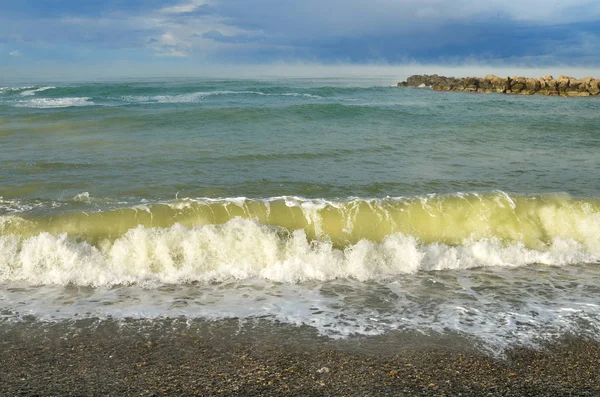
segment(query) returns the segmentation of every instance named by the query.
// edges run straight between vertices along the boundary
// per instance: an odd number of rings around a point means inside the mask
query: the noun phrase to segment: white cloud
[[[159,41],[164,45],[174,46],[177,45],[177,40],[173,34],[169,32],[167,32],[160,36],[160,40]]]
[[[23,55],[20,51],[16,50],[9,52],[10,57],[11,56],[18,57]]]
[[[187,50],[192,46],[188,43],[179,41],[176,36],[170,32],[166,32],[157,38],[154,38],[149,41],[147,46],[155,51],[155,56],[168,57],[187,57],[188,55]]]
[[[198,8],[203,5],[208,4],[208,1],[204,0],[195,0],[191,2],[163,8],[159,11],[162,13],[169,14],[180,14],[189,13],[194,11]]]
[[[204,57],[218,50],[237,48],[241,46],[248,48],[252,46],[251,40],[242,40],[238,43],[233,39],[229,42],[216,41],[206,36],[206,32],[218,32],[224,36],[234,38],[241,37],[245,38],[260,37],[265,34],[260,31],[243,29],[229,23],[227,16],[209,13],[200,15],[187,14],[204,5],[212,5],[216,1],[202,0],[194,0],[190,2],[160,9],[148,14],[139,16],[144,22],[145,28],[150,32],[158,32],[146,38],[146,47],[154,50],[154,55],[162,57],[187,57],[192,55]]]

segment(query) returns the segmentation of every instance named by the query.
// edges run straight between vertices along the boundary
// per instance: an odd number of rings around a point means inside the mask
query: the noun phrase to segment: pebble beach
[[[316,336],[308,330],[298,330],[281,325],[263,324],[247,328],[236,322],[214,323],[192,322],[181,320],[129,321],[126,325],[113,321],[87,321],[47,324],[28,323],[0,325],[0,394],[8,396],[26,395],[47,396],[114,396],[118,395],[159,396],[195,396],[218,395],[261,396],[267,395],[327,396],[600,396],[600,346],[598,342],[566,336],[537,348],[513,348],[495,355],[475,349],[467,341],[457,342],[441,336],[403,336],[406,343],[390,343],[390,339],[362,338],[347,341],[334,341]]]

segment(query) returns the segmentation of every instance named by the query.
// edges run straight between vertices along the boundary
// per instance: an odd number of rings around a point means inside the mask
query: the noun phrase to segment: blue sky
[[[193,0],[0,0],[0,67],[5,75],[35,68],[73,69],[78,67],[117,68],[124,74],[133,74],[138,67],[152,68],[157,71],[178,67],[200,67],[204,65],[257,65],[278,63],[345,64],[395,64],[418,63],[446,65],[478,63],[538,66],[561,65],[600,67],[600,1],[596,0]]]

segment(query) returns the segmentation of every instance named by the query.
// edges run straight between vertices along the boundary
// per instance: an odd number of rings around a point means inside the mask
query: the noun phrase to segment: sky
[[[463,65],[483,65],[540,68],[560,65],[600,70],[600,1],[595,0],[110,0],[0,0],[0,76],[16,76],[29,73],[134,75],[140,73],[163,75],[207,72],[212,71],[254,69],[276,65],[376,65],[383,66],[424,64],[451,67]]]

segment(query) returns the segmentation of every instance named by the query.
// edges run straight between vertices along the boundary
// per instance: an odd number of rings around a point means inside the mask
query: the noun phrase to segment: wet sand
[[[266,323],[240,325],[237,321],[206,322],[179,320],[127,321],[87,320],[43,324],[33,320],[20,323],[0,322],[0,395],[76,396],[117,395],[245,395],[450,396],[600,396],[600,342],[567,336],[536,349],[514,348],[497,355],[475,348],[474,342],[455,336],[400,333],[383,337],[369,337],[340,341],[319,337],[309,329]]]

